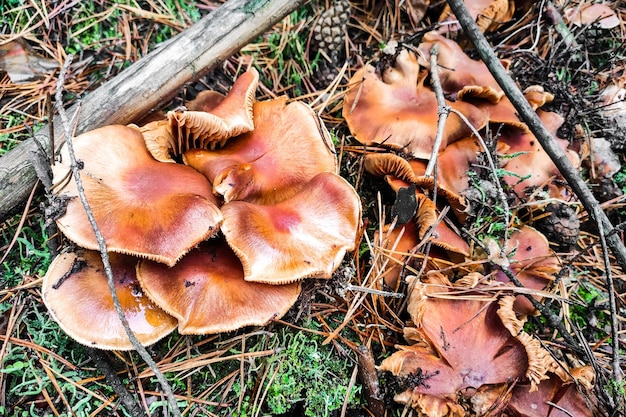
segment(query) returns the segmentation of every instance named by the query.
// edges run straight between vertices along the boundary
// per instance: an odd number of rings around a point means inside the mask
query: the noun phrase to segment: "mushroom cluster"
[[[493,292],[479,274],[472,274],[452,285],[443,274],[434,273],[419,282],[414,276],[407,279],[413,288],[408,301],[408,311],[413,323],[404,328],[404,336],[408,343],[383,361],[378,369],[389,372],[397,378],[401,389],[394,398],[397,402],[408,404],[424,416],[508,415],[523,416],[553,416],[560,415],[593,416],[577,387],[591,388],[594,373],[587,367],[568,370],[554,359],[540,343],[522,330],[523,323],[517,319],[513,309],[514,297],[506,296],[497,300],[492,297]],[[563,410],[571,414],[558,414]]]
[[[178,327],[180,334],[204,334],[228,331],[249,325],[262,325],[285,314],[297,299],[303,278],[328,278],[340,264],[346,252],[354,249],[361,218],[360,199],[351,185],[337,174],[336,160],[329,134],[312,110],[300,102],[287,103],[286,97],[260,102],[254,100],[259,75],[253,68],[237,79],[228,95],[205,94],[189,106],[195,109],[168,113],[166,118],[141,126],[106,126],[76,137],[73,141],[85,195],[98,227],[106,243],[116,289],[131,329],[142,344],[152,344]],[[67,202],[66,212],[55,221],[64,235],[79,247],[57,256],[43,279],[42,297],[52,316],[66,333],[83,344],[104,349],[133,349],[113,306],[97,240],[79,196],[79,187],[71,175],[70,156],[65,146],[53,170],[56,197]]]
[[[436,258],[459,263],[470,255],[470,245],[458,234],[469,215],[466,196],[471,188],[469,171],[477,178],[487,173],[479,162],[482,153],[492,151],[483,147],[472,132],[479,131],[483,137],[490,138],[498,155],[501,180],[512,198],[523,201],[531,194],[539,192],[554,199],[566,199],[569,195],[559,172],[524,122],[518,118],[514,108],[482,62],[470,59],[457,43],[433,31],[425,35],[416,53],[409,49],[399,48],[393,56],[386,56],[378,67],[367,65],[355,72],[344,102],[343,115],[354,138],[363,144],[389,148],[390,152],[366,154],[364,166],[371,174],[383,177],[395,192],[414,186],[418,208],[411,219],[396,219],[396,229],[387,240],[396,243],[396,236],[403,235],[397,243],[400,247],[412,249],[423,239],[429,229],[428,240],[436,250],[429,249]],[[449,116],[444,127],[438,132],[438,105],[435,92],[428,84],[431,48],[438,45],[439,54],[438,71],[447,105],[454,110]],[[526,90],[524,95],[553,135],[564,121],[558,114],[539,109],[554,97],[537,85]],[[578,154],[569,148],[567,140],[557,139],[574,165],[580,165]],[[397,272],[389,272],[384,282],[391,287],[396,287]],[[427,166],[431,158],[436,158],[435,173],[426,176]],[[441,140],[440,150],[433,155],[433,147],[438,133]],[[537,245],[548,248],[545,239],[537,238]],[[451,214],[439,216],[447,207]],[[507,248],[509,254],[516,248]],[[546,286],[550,280],[541,280]]]
[[[403,389],[395,397],[396,401],[410,405],[422,415],[435,416],[496,415],[520,415],[519,410],[530,392],[534,401],[558,401],[559,397],[539,394],[547,385],[570,395],[567,406],[583,417],[592,414],[578,390],[580,383],[564,371],[570,368],[554,360],[537,340],[521,330],[526,316],[538,313],[524,294],[531,293],[537,299],[542,297],[561,269],[560,262],[543,234],[532,227],[510,222],[504,225],[507,231],[468,239],[468,234],[461,232],[473,215],[468,202],[474,189],[469,177],[494,179],[497,174],[503,191],[500,195],[494,190],[491,203],[496,206],[503,197],[507,203],[526,203],[538,194],[552,200],[567,200],[570,196],[560,174],[482,62],[470,59],[457,43],[431,31],[416,48],[399,48],[391,55],[385,55],[377,66],[367,65],[354,73],[344,102],[343,115],[354,138],[371,149],[364,157],[365,170],[384,179],[396,194],[389,223],[381,228],[374,240],[380,287],[397,291],[407,289],[409,319],[403,335],[409,344],[383,361],[379,369],[392,373]],[[554,137],[563,121],[560,115],[540,109],[554,98],[539,85],[525,90],[525,96]],[[431,50],[436,44],[438,49],[438,73],[446,105],[453,110],[443,126],[438,126],[439,103],[430,80]],[[580,158],[565,140],[557,138],[572,163],[579,166]],[[484,153],[493,153],[497,161],[495,169],[485,170]],[[491,149],[485,149],[485,141],[476,138],[475,131],[488,140]],[[519,289],[510,282],[511,275],[526,288]],[[432,158],[435,163],[434,173],[427,173]],[[435,140],[441,140],[439,149],[433,152]],[[412,195],[411,204],[404,203],[407,194]],[[594,378],[588,377],[587,388]]]

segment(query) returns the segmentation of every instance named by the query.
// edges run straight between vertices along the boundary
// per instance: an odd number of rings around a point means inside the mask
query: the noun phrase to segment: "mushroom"
[[[506,253],[511,254],[510,266],[507,266],[525,288],[541,290],[554,281],[554,275],[560,271],[560,263],[558,257],[550,250],[548,241],[545,236],[530,226],[524,226],[513,232],[507,241]],[[524,295],[518,295],[513,308],[518,313],[522,315],[535,314],[535,309],[530,301]],[[501,282],[510,282],[508,277],[501,271],[497,271],[494,278]]]
[[[511,0],[465,0],[464,3],[471,15],[474,19],[479,29],[483,32],[492,32],[505,23],[511,20],[515,11],[515,1]],[[441,30],[444,31],[457,31],[461,28],[447,3],[439,19],[439,23],[444,25]]]
[[[192,149],[183,154],[185,163],[202,173],[212,182],[214,192],[223,196],[225,203],[235,200],[242,200],[262,204],[273,204],[291,197],[316,175],[321,172],[336,172],[336,161],[329,133],[309,107],[299,102],[287,104],[287,97],[282,97],[278,99],[254,103],[255,130],[232,139],[221,149],[214,150]]]
[[[528,379],[535,384],[544,377],[543,362],[534,360],[531,356],[539,354],[536,349],[542,349],[512,335],[498,314],[500,307],[497,302],[476,297],[454,297],[452,285],[442,274],[433,273],[421,282],[412,277],[406,279],[413,287],[409,300],[408,311],[417,328],[410,333],[412,346],[398,346],[399,350],[381,363],[379,369],[394,374],[405,390],[394,397],[396,401],[410,405],[417,410],[430,416],[463,415],[459,400],[464,396],[470,396],[476,389]]]
[[[406,187],[410,184],[414,184],[416,187],[431,190],[436,189],[437,194],[443,197],[450,205],[458,219],[462,222],[467,218],[465,214],[466,206],[463,197],[453,188],[448,187],[446,182],[442,181],[444,177],[441,169],[438,169],[437,174],[438,179],[436,183],[434,178],[425,176],[426,165],[424,161],[415,159],[408,161],[397,155],[389,153],[372,153],[366,155],[364,161],[364,167],[366,171],[374,175],[383,177],[393,190],[397,192],[399,188]],[[455,169],[459,168],[455,165],[454,167],[444,167],[443,169]],[[444,154],[441,152],[438,157],[438,162],[440,156]]]
[[[223,239],[211,239],[189,253],[171,268],[155,262],[144,260],[138,265],[137,275],[142,287],[150,299],[170,314],[178,319],[180,334],[204,334],[230,331],[249,325],[264,325],[272,319],[282,317],[297,299],[300,291],[300,283],[281,285],[272,285],[245,281],[242,264]]]
[[[564,380],[555,374],[550,374],[550,378],[540,383],[537,390],[531,390],[528,384],[519,384],[514,387],[511,394],[511,398],[506,408],[507,412],[516,417],[533,417],[538,416],[561,417],[590,417],[596,414],[586,398],[592,397],[591,393],[582,391],[586,383],[590,388],[594,372],[588,367],[575,368],[570,371],[571,375],[581,376],[584,380],[577,383],[568,377]]]
[[[403,48],[395,57],[395,61],[380,71],[369,65],[364,66],[353,75],[343,106],[343,115],[351,132],[359,142],[367,145],[376,144],[384,144],[395,149],[399,149],[417,158],[430,159],[437,131],[438,107],[435,93],[424,85],[425,73],[420,74],[420,68],[415,54]],[[444,130],[442,141],[442,148],[458,139],[471,135],[471,129],[454,113],[448,117]],[[452,102],[446,101],[448,105],[464,114],[471,124],[478,129],[484,126],[487,117],[474,106],[462,101]]]
[[[467,96],[483,99],[496,104],[504,95],[504,93],[483,62],[474,60],[467,56],[456,42],[441,35],[436,32],[427,32],[418,48],[421,53],[420,58],[420,64],[430,69],[430,53],[433,46],[437,45],[439,49],[437,62],[439,75],[443,91],[453,100],[462,99]],[[508,68],[510,62],[502,60],[503,64]]]
[[[199,107],[201,111],[180,111],[168,112],[166,120],[151,122],[140,128],[147,146],[154,158],[162,162],[175,162],[172,156],[179,156],[189,149],[201,149],[214,148],[219,145],[223,145],[228,139],[250,131],[254,128],[252,110],[258,79],[258,72],[252,68],[237,78],[229,94],[224,98],[220,100],[218,93],[208,93],[192,106]]]
[[[80,172],[86,196],[98,226],[107,243],[108,251],[147,258],[172,266],[188,251],[218,231],[223,216],[217,207],[217,201],[206,178],[191,168],[180,164],[160,163],[149,154],[140,131],[130,127],[114,125],[90,131],[74,138],[74,146],[76,157],[83,167]],[[69,167],[70,159],[66,146],[61,152],[61,161],[53,166],[53,173],[57,196],[68,201],[66,211],[57,221],[58,228],[70,239],[81,247],[97,251],[99,247],[83,206],[78,197],[78,190]]]
[[[620,25],[621,21],[613,9],[605,4],[581,4],[577,7],[570,7],[564,10],[564,18],[576,26],[581,26],[594,24],[598,24],[601,29],[611,29]]]
[[[112,350],[130,350],[135,348],[130,342],[114,306],[107,279],[99,252],[79,249],[75,252],[62,253],[55,258],[43,279],[42,286],[42,298],[52,317],[66,333],[79,342],[90,347]],[[109,258],[114,279],[116,292],[130,328],[142,345],[153,344],[173,331],[177,325],[176,319],[163,311],[146,297],[137,280],[135,269],[138,259],[125,255],[110,253]]]
[[[328,278],[339,265],[346,251],[354,250],[355,240],[360,225],[361,209],[359,197],[354,189],[343,178],[333,173],[325,172],[317,175],[295,195],[288,199],[273,205],[259,205],[242,201],[233,201],[223,206],[224,222],[221,229],[228,243],[237,255],[243,264],[245,280],[273,284],[283,284],[296,281],[307,277]]]
[[[567,194],[565,188],[556,183],[553,178],[563,178],[559,171],[533,134],[523,132],[518,129],[506,129],[498,139],[508,146],[509,160],[504,167],[505,173],[504,180],[519,196],[523,196],[526,189],[530,187],[547,187],[551,198],[564,198]],[[571,163],[575,166],[580,166],[580,159],[575,151],[568,149],[568,141],[556,137],[556,132],[563,122],[563,118],[556,113],[543,111],[539,109],[537,114],[550,133],[555,136],[558,143],[562,147]]]

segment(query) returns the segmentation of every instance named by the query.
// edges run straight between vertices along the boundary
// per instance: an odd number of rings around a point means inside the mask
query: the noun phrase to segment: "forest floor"
[[[407,318],[404,299],[376,296],[362,289],[381,282],[391,251],[381,233],[383,218],[388,217],[395,197],[385,182],[363,171],[364,155],[382,149],[360,145],[350,133],[341,111],[351,76],[367,62],[376,65],[387,58],[382,49],[392,41],[416,49],[424,34],[437,27],[438,6],[431,6],[419,22],[410,1],[316,1],[309,2],[197,81],[180,87],[180,94],[164,110],[179,108],[205,89],[227,93],[235,79],[251,64],[260,72],[259,101],[284,95],[311,105],[330,131],[340,159],[340,172],[360,194],[363,207],[363,230],[359,245],[330,280],[306,280],[298,301],[284,317],[264,326],[205,336],[170,335],[148,349],[171,386],[183,415],[252,416],[373,416],[367,383],[359,372],[366,361],[356,353],[364,345],[377,366],[405,342],[403,332]],[[39,1],[4,0],[0,6],[0,130],[0,155],[7,157],[15,145],[31,137],[49,119],[59,71],[68,54],[76,55],[65,80],[65,107],[75,103],[157,47],[221,5],[216,1],[137,0]],[[97,362],[109,364],[147,415],[171,415],[153,373],[135,352],[95,352],[69,338],[50,317],[41,299],[41,281],[53,257],[48,244],[44,193],[39,185],[30,201],[0,225],[0,415],[14,416],[127,415],[114,387]],[[552,1],[520,3],[512,19],[486,35],[498,57],[511,61],[510,72],[521,89],[539,84],[555,98],[542,109],[560,114],[565,120],[558,133],[581,158],[580,173],[624,240],[626,177],[626,110],[623,89],[616,105],[608,108],[606,101],[611,88],[623,88],[626,81],[626,3],[610,2],[619,24],[606,30],[597,24],[576,25],[567,20],[566,9],[583,8],[588,2],[576,0],[550,8]],[[580,228],[569,247],[551,236],[551,247],[559,260],[559,271],[550,287],[539,293],[546,308],[568,334],[564,335],[543,315],[530,316],[523,328],[549,351],[573,366],[590,365],[595,373],[595,384],[590,395],[599,415],[623,413],[624,379],[616,369],[626,370],[626,361],[613,354],[614,348],[626,349],[626,276],[601,240],[596,227],[574,196],[566,202]],[[535,195],[518,201],[511,195],[508,215],[490,204],[478,204],[463,227],[464,239],[486,242],[487,238],[499,239],[526,225],[538,226],[548,203]],[[393,397],[410,383],[380,372],[381,395],[388,416],[420,415],[415,411],[393,401]],[[445,268],[455,276],[472,265],[488,262],[475,252],[459,265],[449,262]],[[18,40],[22,59],[9,67],[2,55]],[[324,33],[324,20],[334,16],[335,20],[327,29],[334,34],[321,47],[315,33]],[[592,153],[588,145],[598,139],[606,140],[611,150]],[[421,274],[408,251],[404,275]],[[478,58],[470,42],[460,38],[467,55]],[[393,292],[406,294],[407,285],[403,280]],[[613,160],[610,174],[599,160]],[[610,285],[614,287],[615,304],[610,303]],[[488,174],[479,185],[494,180]]]

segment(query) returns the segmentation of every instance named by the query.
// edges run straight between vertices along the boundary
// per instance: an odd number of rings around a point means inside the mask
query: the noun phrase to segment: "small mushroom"
[[[421,72],[416,55],[403,48],[397,55],[394,62],[380,71],[371,66],[367,65],[356,72],[351,79],[351,86],[346,96],[343,107],[343,115],[351,132],[359,142],[367,145],[376,144],[384,144],[422,159],[430,159],[437,131],[438,107],[435,93],[424,85],[426,74]],[[454,113],[448,117],[444,130],[441,147],[472,134],[470,128]],[[448,105],[464,114],[471,124],[479,130],[486,122],[486,116],[474,106],[462,101],[452,102],[446,101]]]
[[[336,161],[329,135],[326,129],[309,107],[299,102],[287,103],[286,96],[277,99],[253,104],[255,129],[230,140],[223,148],[215,150],[192,149],[184,154],[185,163],[202,173],[212,182],[214,192],[223,196],[225,202],[241,200],[262,204],[273,204],[291,197],[319,172],[336,172]]]
[[[483,32],[492,32],[505,23],[511,20],[515,11],[515,1],[511,0],[465,0],[464,2],[470,14],[474,19],[479,29]],[[438,21],[444,25],[441,30],[446,32],[460,30],[460,25],[447,4]]]
[[[519,196],[523,196],[526,189],[530,187],[547,187],[551,198],[563,198],[567,196],[567,192],[564,187],[556,183],[554,179],[563,178],[559,171],[536,138],[532,133],[525,133],[516,129],[508,129],[500,136],[499,140],[507,145],[510,158],[504,167],[506,173],[504,180]],[[568,141],[556,137],[557,130],[563,124],[563,118],[558,114],[538,109],[537,114],[548,130],[556,139],[570,161],[576,167],[580,165],[580,159],[575,151],[568,149]]]
[[[541,290],[554,281],[555,276],[561,268],[558,257],[551,251],[548,241],[545,236],[530,226],[524,226],[511,234],[507,242],[506,252],[511,254],[510,265],[510,270],[525,288]],[[532,304],[526,297],[519,295],[516,299],[513,310],[522,315],[527,315],[536,313]],[[495,275],[495,279],[502,282],[510,282],[507,276],[499,270]]]
[[[228,243],[242,262],[246,281],[280,284],[294,282],[307,277],[329,278],[334,270],[339,266],[346,251],[353,251],[361,217],[361,207],[359,197],[354,189],[344,179],[333,173],[325,172],[317,175],[295,195],[288,199],[273,205],[259,205],[242,201],[233,201],[223,206],[224,222],[221,229]]]
[[[140,132],[136,128],[114,125],[90,131],[74,138],[75,157],[83,166],[80,172],[86,196],[98,226],[107,243],[108,251],[148,258],[171,266],[188,251],[218,231],[223,216],[217,207],[217,201],[206,178],[191,168],[180,164],[161,163],[153,158],[148,151]],[[66,213],[57,220],[58,228],[71,240],[83,248],[95,250],[99,247],[83,206],[78,196],[78,190],[69,167],[70,159],[66,146],[62,151],[60,163],[54,165],[53,173],[57,196],[68,199]]]
[[[406,187],[410,184],[414,184],[416,187],[431,190],[436,189],[437,194],[443,197],[450,205],[459,221],[463,222],[466,217],[466,207],[464,199],[459,192],[452,188],[449,188],[445,182],[440,180],[447,176],[442,171],[442,169],[458,170],[457,164],[451,167],[447,166],[437,171],[438,181],[435,183],[434,177],[425,177],[426,163],[422,160],[413,159],[409,161],[397,155],[389,153],[384,153],[376,154],[372,153],[365,156],[364,163],[364,167],[366,171],[374,175],[383,177],[393,190],[397,192],[399,188]],[[442,151],[437,158],[444,154]]]
[[[245,281],[243,268],[239,260],[223,240],[211,239],[189,253],[170,269],[162,264],[145,260],[140,263],[137,269],[138,278],[147,295],[158,305],[178,320],[180,334],[204,334],[230,331],[249,325],[264,325],[272,319],[282,317],[295,302],[300,292],[300,283],[281,285],[273,285]]]
[[[87,346],[110,350],[130,350],[134,348],[130,342],[114,306],[99,252],[79,249],[75,252],[62,253],[55,258],[43,279],[42,286],[42,298],[51,315],[63,330],[75,340]],[[129,256],[110,253],[109,258],[114,279],[116,292],[130,328],[143,346],[153,344],[173,331],[177,325],[176,319],[163,311],[146,297],[137,280],[135,270],[137,259]]]
[[[483,62],[474,60],[465,54],[458,43],[435,32],[429,32],[425,34],[419,49],[424,59],[420,64],[430,69],[430,53],[433,46],[437,45],[439,49],[437,59],[438,71],[444,93],[454,100],[469,96],[486,100],[492,103],[496,103],[503,97],[504,93]]]
[[[162,162],[174,162],[173,156],[179,156],[189,149],[207,149],[222,145],[230,138],[250,131],[254,128],[252,111],[258,79],[258,72],[252,68],[237,78],[229,94],[223,99],[219,99],[214,93],[210,93],[193,106],[201,107],[201,111],[180,111],[168,112],[166,120],[151,122],[140,128],[149,150],[154,158]]]

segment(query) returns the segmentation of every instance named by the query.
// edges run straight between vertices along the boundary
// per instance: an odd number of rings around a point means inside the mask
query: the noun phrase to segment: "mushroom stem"
[[[154,372],[162,388],[165,393],[174,416],[180,417],[181,414],[171,388],[169,384],[148,352],[141,344],[133,332],[130,328],[121,306],[120,301],[115,289],[115,285],[112,271],[107,251],[106,243],[99,229],[92,212],[89,203],[86,198],[80,173],[80,168],[76,160],[73,145],[73,131],[64,108],[62,98],[63,86],[66,73],[73,59],[73,55],[69,54],[62,67],[57,81],[55,98],[59,115],[61,119],[66,139],[66,144],[70,158],[72,174],[75,180],[80,200],[84,207],[89,221],[92,227],[97,240],[109,287],[112,296],[115,309],[132,344],[142,358]]]

